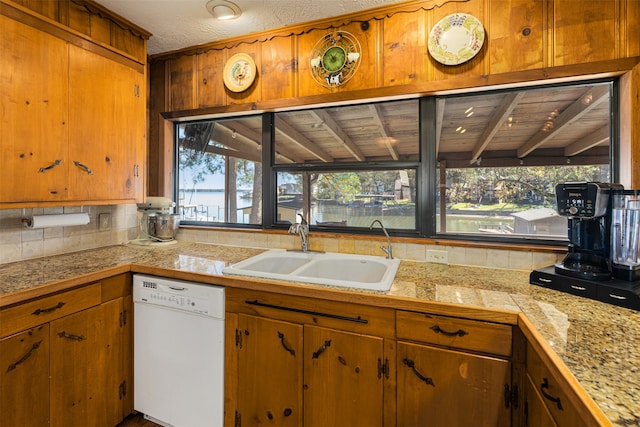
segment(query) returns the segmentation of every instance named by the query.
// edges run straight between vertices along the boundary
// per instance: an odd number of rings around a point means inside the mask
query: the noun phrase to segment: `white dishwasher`
[[[223,287],[191,283],[152,276],[134,275],[133,282],[134,317],[134,409],[156,424],[174,427],[223,427],[224,383],[224,329],[225,296]]]

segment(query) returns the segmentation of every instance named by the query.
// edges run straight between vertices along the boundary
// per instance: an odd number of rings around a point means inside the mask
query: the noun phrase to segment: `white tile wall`
[[[137,237],[138,231],[137,207],[134,203],[127,205],[79,206],[44,208],[33,208],[0,210],[0,264],[100,247],[124,243]],[[29,229],[22,225],[22,219],[32,215],[71,213],[88,212],[90,219],[89,224],[80,226],[66,227],[55,227],[40,229]],[[107,231],[99,231],[97,219],[100,213],[110,213],[112,217],[111,229]]]

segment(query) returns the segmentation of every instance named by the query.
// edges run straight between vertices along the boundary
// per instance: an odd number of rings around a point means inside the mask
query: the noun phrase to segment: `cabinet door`
[[[525,395],[526,405],[526,425],[529,427],[558,427],[544,402],[542,396],[539,395],[530,377],[527,374],[525,387],[526,387]]]
[[[302,326],[286,322],[241,314],[238,317],[238,373],[238,412],[242,427],[270,425],[298,427],[302,426]]]
[[[49,325],[45,324],[24,332],[0,340],[0,411],[3,427],[43,426],[48,425],[49,415]]]
[[[121,323],[122,298],[88,309],[51,322],[50,330],[51,412],[51,426],[89,425],[100,426],[113,426],[122,420],[123,416],[120,396],[122,377],[122,332]]]
[[[374,337],[313,326],[304,326],[304,427],[344,426],[357,427],[374,427],[383,425],[383,386],[384,376],[381,369],[383,362],[383,338]]]
[[[63,200],[67,197],[68,164],[67,159],[68,69],[67,46],[65,41],[0,15],[0,107],[0,144],[3,154],[2,166],[0,170],[0,203]]]
[[[497,427],[510,425],[510,411],[506,406],[504,400],[504,387],[511,384],[510,371],[510,361],[403,342],[398,342],[397,351],[397,393],[398,397],[397,412],[397,426],[436,426],[461,427],[474,426]]]
[[[69,46],[69,97],[70,101],[69,124],[70,195],[70,200],[116,200],[135,199],[137,182],[136,172],[137,156],[144,139],[145,113],[145,96],[143,92],[144,76],[136,70],[87,50],[74,46]]]

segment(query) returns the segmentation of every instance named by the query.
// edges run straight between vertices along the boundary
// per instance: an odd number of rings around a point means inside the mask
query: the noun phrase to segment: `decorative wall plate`
[[[250,55],[243,53],[239,53],[232,56],[226,63],[223,72],[223,78],[225,86],[231,91],[236,92],[241,92],[249,88],[254,81],[256,76],[256,66],[254,60]]]
[[[311,54],[310,67],[314,80],[319,84],[326,87],[336,87],[345,83],[353,77],[360,63],[361,49],[360,44],[355,36],[347,32],[341,31],[335,31],[326,35],[319,40],[314,47]]]
[[[428,50],[432,57],[439,62],[445,65],[457,65],[468,61],[474,57],[481,49],[484,42],[485,34],[483,26],[479,20],[472,15],[461,13],[455,13],[447,16],[439,21],[431,30],[428,41]]]

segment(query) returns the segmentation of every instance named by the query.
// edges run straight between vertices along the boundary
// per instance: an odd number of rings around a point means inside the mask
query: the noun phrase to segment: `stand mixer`
[[[139,213],[139,219],[140,225],[138,238],[130,241],[131,244],[146,246],[160,246],[176,244],[175,235],[178,230],[180,220],[180,216],[174,212],[175,204],[172,200],[164,197],[147,197],[146,202],[137,204]]]

